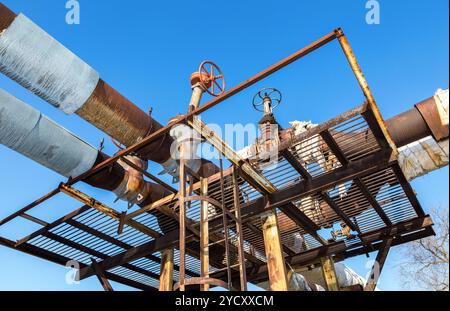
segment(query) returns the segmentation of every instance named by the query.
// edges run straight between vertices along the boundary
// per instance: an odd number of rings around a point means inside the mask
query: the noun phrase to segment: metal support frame
[[[201,202],[200,221],[200,257],[201,265],[200,269],[202,278],[209,278],[209,236],[208,213],[208,204],[205,200]],[[202,178],[200,181],[201,185],[200,193],[203,197],[208,195],[208,186],[207,179]],[[203,291],[208,291],[210,286],[207,284],[202,284],[199,288]]]
[[[391,231],[387,234],[394,239],[391,246],[432,234],[431,221],[424,213],[412,190],[395,161],[397,153],[396,147],[389,135],[375,101],[342,29],[339,28],[231,89],[202,106],[193,105],[187,114],[174,119],[166,126],[126,149],[119,151],[116,155],[97,165],[87,172],[61,185],[49,193],[15,213],[0,221],[0,227],[19,216],[44,226],[41,230],[15,243],[0,237],[0,244],[60,263],[67,259],[39,248],[30,244],[31,239],[40,235],[49,236],[89,253],[103,256],[104,260],[95,264],[105,272],[106,278],[146,290],[154,290],[152,288],[108,272],[112,268],[123,265],[129,266],[129,262],[143,257],[154,258],[150,253],[173,248],[179,242],[188,242],[205,234],[205,229],[212,228],[218,225],[216,221],[200,222],[200,231],[196,233],[193,227],[194,223],[185,219],[186,201],[186,167],[182,159],[180,171],[183,176],[178,194],[173,188],[147,172],[142,172],[145,176],[159,183],[175,194],[152,204],[141,210],[124,216],[103,204],[71,187],[81,181],[110,166],[120,159],[127,162],[126,156],[141,149],[153,141],[168,133],[174,125],[187,122],[232,162],[235,168],[228,172],[227,176],[236,172],[252,186],[265,195],[251,202],[241,203],[235,195],[235,206],[240,206],[239,211],[241,215],[234,215],[236,220],[247,219],[256,215],[263,215],[263,237],[272,243],[266,243],[268,262],[266,266],[238,247],[234,249],[244,263],[240,270],[241,285],[247,276],[245,272],[245,259],[259,266],[248,280],[255,280],[263,274],[270,277],[273,290],[287,290],[286,271],[284,265],[283,249],[288,255],[287,260],[291,265],[302,264],[318,256],[340,254],[344,256],[352,256],[366,250],[365,243],[373,243],[373,249],[383,248],[378,243],[384,229],[374,232],[359,234],[361,248],[357,248],[358,242],[349,249],[345,244],[338,242],[329,244],[316,234],[318,227],[307,217],[294,206],[291,202],[302,197],[322,192],[339,183],[362,177],[383,168],[392,167],[403,189],[414,207],[418,217],[403,224],[392,224],[388,217],[376,203],[376,199],[365,193],[369,201]],[[367,100],[367,104],[327,122],[304,134],[285,140],[280,147],[281,155],[285,157],[304,179],[286,189],[278,190],[247,162],[240,159],[233,150],[211,132],[202,133],[205,127],[197,116],[335,39],[338,39],[353,72]],[[91,207],[155,239],[136,247],[127,244],[124,252],[111,257],[99,253],[95,250],[54,235],[48,231],[59,224],[66,223],[80,227],[85,226],[67,216],[49,224],[34,217],[27,212],[61,192],[66,194],[87,205],[72,215],[87,207]],[[382,148],[379,152],[357,161],[348,161],[339,149],[328,129],[344,120],[362,113]],[[294,144],[315,134],[319,133],[344,167],[333,170],[333,179],[326,175],[315,178],[311,178],[299,163],[286,152]],[[317,239],[324,246],[298,254],[293,254],[281,243],[275,209],[280,209],[300,227]],[[132,219],[153,209],[157,209],[173,218],[178,216],[164,205],[179,199],[180,215],[180,229],[162,235],[158,232]],[[186,285],[196,281],[195,274],[185,269],[182,257],[191,250],[182,248],[180,243],[180,267],[172,267],[180,271],[180,289],[184,290]],[[208,279],[200,282],[204,289],[209,288],[209,284],[217,286],[220,282],[215,279],[221,272],[208,275]],[[82,265],[80,273],[81,280],[96,273],[93,266]],[[206,185],[212,180],[225,177],[222,169],[220,174],[203,180]],[[341,219],[349,225],[353,222],[343,213],[338,213]],[[117,246],[123,242],[103,236],[104,241],[114,240]],[[89,232],[96,236],[102,233],[91,228]],[[242,231],[239,226],[245,226],[245,220],[237,227],[238,235]],[[184,279],[185,273],[193,277],[189,279]],[[216,239],[213,235],[209,234],[209,239]],[[204,247],[203,254],[196,257],[205,257]],[[208,202],[201,202],[207,208]],[[416,228],[416,232],[411,232],[412,228]]]
[[[364,288],[364,291],[373,291],[375,290],[384,265],[393,242],[393,238],[389,237],[382,243],[382,245],[376,257],[373,267],[372,267],[370,275]]]
[[[109,281],[106,277],[103,270],[101,269],[96,260],[92,258],[91,260],[92,262],[92,266],[98,279],[105,291],[113,291],[113,289]]]

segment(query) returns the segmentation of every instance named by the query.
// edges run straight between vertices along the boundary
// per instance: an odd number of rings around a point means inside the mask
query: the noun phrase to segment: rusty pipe
[[[22,14],[17,15],[0,3],[0,70],[6,75],[51,104],[67,114],[75,113],[126,146],[132,145],[162,128],[162,125],[127,99],[101,79],[98,73]],[[162,164],[170,158],[170,148],[172,141],[171,135],[165,134],[138,151],[143,158]]]
[[[121,94],[101,79],[97,72],[50,36],[22,14],[16,15],[1,3],[0,18],[0,71],[40,97],[67,114],[75,113],[126,146],[130,146],[139,142],[144,138],[160,130],[163,126],[149,115],[132,103]],[[162,164],[165,171],[170,172],[176,162],[171,156],[171,150],[173,139],[170,134],[166,132],[142,148],[136,151],[143,159],[152,161]],[[203,177],[207,177],[218,171],[211,162],[202,159],[198,174]]]
[[[34,108],[0,89],[0,143],[38,163],[68,178],[76,177],[86,172],[96,165],[110,159],[107,155],[88,144],[53,121]],[[145,181],[142,173],[120,161],[114,163],[109,167],[99,171],[82,181],[94,187],[114,192],[119,198],[129,202],[129,204],[138,204],[143,207],[171,194],[163,186]],[[130,156],[127,158],[141,168],[146,168],[146,161]],[[169,223],[166,216],[157,215],[160,226],[163,230],[165,225]]]
[[[449,138],[448,107],[448,89],[446,90],[438,90],[435,95],[417,104],[411,109],[387,120],[386,123],[388,129],[398,148],[409,144],[426,137],[431,136],[438,142]]]

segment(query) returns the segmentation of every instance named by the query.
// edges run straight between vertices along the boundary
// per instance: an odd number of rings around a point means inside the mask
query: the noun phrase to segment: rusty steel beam
[[[98,279],[105,291],[114,291],[109,281],[106,277],[104,272],[98,265],[97,261],[93,258],[91,258],[92,266],[95,272]]]
[[[383,243],[377,255],[373,266],[371,270],[371,273],[364,288],[364,291],[373,291],[375,290],[384,265],[393,242],[393,238],[387,238],[386,240],[381,243]]]
[[[392,225],[391,221],[382,208],[376,199],[371,193],[370,191],[358,176],[354,181],[357,186],[361,192],[380,217],[384,223],[388,226]]]
[[[397,155],[398,153],[395,143],[393,142],[389,132],[387,129],[374,97],[370,89],[366,79],[362,71],[346,37],[342,29],[340,28],[336,30],[336,36],[346,57],[351,68],[360,86],[363,93],[367,100],[368,105],[372,113],[377,125],[375,128],[379,129],[380,133],[383,138],[382,142],[386,142],[388,146],[392,149],[394,154]]]

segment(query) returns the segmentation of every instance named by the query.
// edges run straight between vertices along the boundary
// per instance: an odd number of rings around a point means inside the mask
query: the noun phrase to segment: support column
[[[322,270],[328,291],[339,291],[340,289],[334,265],[334,260],[330,257],[322,257],[321,260]]]
[[[173,284],[174,262],[174,249],[167,249],[162,252],[161,253],[161,262],[160,279],[160,283],[159,290],[162,291],[172,291],[173,289]]]
[[[200,234],[200,250],[201,272],[201,277],[205,278],[209,276],[209,240],[208,209],[208,203],[204,201],[201,201]],[[202,178],[200,182],[201,182],[201,187],[200,191],[202,196],[208,196],[208,182],[206,178]],[[201,291],[208,291],[210,286],[207,284],[202,284],[200,287]]]
[[[180,262],[179,269],[179,291],[185,291],[185,260],[186,250],[185,246],[186,240],[186,208],[185,204],[186,188],[186,178],[185,165],[184,148],[182,143],[180,146],[180,155],[179,178],[179,224],[180,228],[179,241],[180,242],[179,249]]]
[[[270,211],[261,217],[265,249],[267,259],[267,263],[270,286],[271,291],[287,291],[288,287],[285,263],[283,254],[278,225],[277,216],[275,211]]]
[[[389,252],[390,248],[392,244],[393,240],[392,238],[387,238],[383,243],[383,244],[378,253],[374,264],[372,268],[370,276],[364,288],[364,291],[374,291],[376,287],[383,268]]]
[[[106,277],[101,267],[100,267],[95,259],[91,258],[92,266],[93,269],[98,279],[102,286],[105,291],[113,291],[113,289],[109,281]]]

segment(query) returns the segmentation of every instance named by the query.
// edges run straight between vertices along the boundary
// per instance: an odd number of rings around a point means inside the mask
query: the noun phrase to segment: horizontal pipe
[[[79,115],[126,146],[134,146],[147,136],[153,136],[149,144],[142,148],[136,150],[143,158],[161,163],[170,168],[172,163],[170,148],[173,140],[168,133],[168,129],[160,131],[163,127],[150,117],[145,115],[142,111],[105,83],[100,78],[97,85],[86,102],[81,105],[78,101],[79,110],[74,110]],[[216,105],[246,88],[333,40],[336,38],[336,32],[332,32],[261,72],[203,106],[190,112],[188,116],[200,113]],[[5,19],[3,26],[4,30],[0,37],[0,44],[2,37],[11,38],[14,42],[16,32],[9,30],[18,28],[16,24],[26,24],[31,32],[38,33],[43,40],[37,46],[45,46],[45,41],[56,42],[37,26],[33,24],[21,14],[11,21],[11,11],[7,10],[8,14],[4,14],[0,19]],[[0,67],[1,71],[45,99],[50,99],[45,91],[54,88],[54,81],[48,81],[41,93],[32,88],[27,75],[18,73],[8,64],[1,64],[3,56],[0,60]],[[51,67],[48,66],[52,59],[39,62],[40,66],[34,74],[44,78],[47,74],[52,76],[56,73],[61,79],[70,78],[71,74],[61,75]],[[28,67],[30,59],[33,59],[36,52],[30,44],[22,46],[21,53],[29,57],[23,56],[22,67]],[[203,177],[210,176],[205,174],[218,171],[210,161],[203,161],[205,168],[201,167],[198,173]],[[65,48],[60,50],[59,55],[73,55]],[[92,72],[91,68],[80,61],[77,68],[83,66],[87,71]],[[8,55],[9,45],[3,44],[4,55]],[[49,102],[60,108],[65,108],[59,102]],[[80,79],[80,74],[71,76],[76,80]],[[77,91],[84,95],[87,89],[82,89]],[[64,63],[64,59],[58,57],[58,61]]]
[[[414,106],[414,108],[386,120],[387,127],[389,130],[394,141],[398,147],[404,146],[415,141],[431,135],[431,132],[425,121],[417,109]]]
[[[68,178],[76,177],[89,170],[95,163],[97,158],[98,152],[94,147],[86,143],[42,114],[41,112],[19,100],[0,88],[0,143],[16,151],[62,175]]]
[[[435,95],[417,104],[411,109],[398,115],[386,120],[387,127],[394,141],[399,148],[407,145],[424,138],[431,136],[437,141],[448,139],[449,135],[448,114],[448,89],[446,90],[438,90]]]
[[[76,178],[88,171],[100,163],[107,161],[109,157],[96,149],[45,116],[34,108],[0,89],[0,143],[42,165],[68,178]],[[161,185],[144,181],[142,173],[127,165],[117,162],[108,167],[93,174],[82,180],[95,187],[115,192],[120,198],[125,199],[132,203],[137,203],[141,206],[145,206],[162,198],[168,196],[171,192],[167,190]],[[161,223],[167,223],[167,216],[157,216]],[[128,161],[137,161],[135,157]]]
[[[132,145],[140,141],[145,137],[161,129],[162,125],[127,99],[101,79],[96,71],[53,38],[22,14],[16,15],[2,4],[0,12],[0,71],[24,87],[67,114],[75,113],[126,146]],[[142,157],[162,164],[170,159],[170,148],[173,141],[168,132],[138,151]]]

